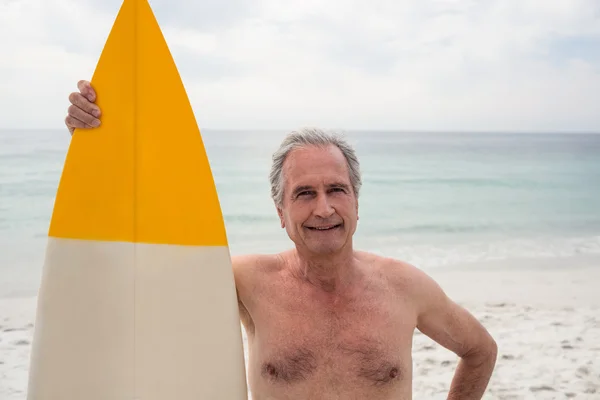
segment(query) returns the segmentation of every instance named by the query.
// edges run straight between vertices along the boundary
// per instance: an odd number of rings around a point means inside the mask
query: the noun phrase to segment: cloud
[[[156,0],[150,1],[176,61],[201,127],[220,128],[267,128],[290,129],[305,124],[348,129],[503,130],[600,131],[600,3],[594,0],[492,0],[484,2],[465,0],[424,0],[368,1],[346,0],[283,2],[276,0],[248,0],[195,2]],[[4,57],[0,61],[0,120],[3,127],[60,127],[67,107],[66,98],[78,80],[90,77],[121,1],[32,0],[0,2],[0,32]]]
[[[206,0],[198,1],[148,0],[161,25],[175,25],[186,28],[191,28],[199,32],[218,31],[233,26],[240,20],[254,16],[260,16],[260,9],[254,0]],[[115,15],[122,3],[122,0],[79,0],[77,4],[82,4],[97,11]]]

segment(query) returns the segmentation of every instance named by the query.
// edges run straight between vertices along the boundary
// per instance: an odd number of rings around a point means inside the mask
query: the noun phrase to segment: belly
[[[372,400],[411,400],[410,388],[404,387],[399,387],[384,392],[366,388],[349,385],[343,388],[335,388],[324,385],[320,387],[314,385],[303,387],[296,387],[287,389],[279,388],[278,389],[261,387],[254,385],[251,386],[253,400],[363,400],[367,399]]]

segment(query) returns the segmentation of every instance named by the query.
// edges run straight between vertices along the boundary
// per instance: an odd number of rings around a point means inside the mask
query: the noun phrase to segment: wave
[[[446,244],[407,244],[397,237],[384,237],[363,239],[359,242],[360,246],[366,250],[389,256],[396,257],[419,266],[428,268],[491,261],[518,259],[552,259],[587,255],[600,256],[600,236],[591,236],[587,237],[572,237],[568,238],[554,237],[503,239],[480,241],[470,241],[462,243]]]
[[[364,185],[403,186],[437,186],[441,185],[463,187],[470,187],[479,188],[488,187],[511,188],[517,189],[522,188],[530,189],[544,187],[548,186],[549,182],[545,184],[534,180],[512,179],[469,178],[400,178],[396,176],[385,177],[385,176],[368,176],[364,178]],[[553,182],[553,188],[555,187]]]
[[[277,219],[275,215],[246,214],[225,214],[224,217],[225,223],[258,223],[265,222],[270,224],[275,221],[277,224]]]
[[[420,224],[404,227],[400,227],[392,228],[387,231],[390,233],[416,233],[420,234],[431,233],[462,233],[479,232],[498,231],[499,227],[497,225],[489,223],[491,224],[470,224],[460,225],[452,224],[454,225],[444,224]]]

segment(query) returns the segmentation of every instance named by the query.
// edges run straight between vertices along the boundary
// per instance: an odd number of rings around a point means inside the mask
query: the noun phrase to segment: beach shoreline
[[[560,259],[502,260],[480,264],[467,264],[427,270],[452,299],[472,312],[492,334],[498,343],[499,351],[496,367],[484,399],[600,399],[600,295],[597,288],[600,281],[600,256],[584,256]],[[0,399],[5,400],[25,400],[30,352],[37,297],[22,297],[0,298]],[[445,399],[458,360],[455,355],[416,330],[413,345],[413,399]]]
[[[427,271],[442,287],[451,298],[474,314],[490,332],[498,344],[498,360],[484,399],[600,399],[600,294],[597,289],[600,278],[600,257],[593,255],[560,258],[507,260],[457,266]],[[457,361],[455,356],[417,331],[414,337],[413,359],[414,369],[414,399],[445,399]]]

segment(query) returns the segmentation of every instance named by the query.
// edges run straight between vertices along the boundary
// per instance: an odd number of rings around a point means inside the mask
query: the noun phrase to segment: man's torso
[[[287,263],[281,258],[267,258],[252,270],[246,282],[241,282],[240,298],[251,318],[242,318],[246,325],[249,342],[249,378],[254,400],[281,399],[411,399],[412,363],[411,357],[412,335],[417,322],[414,308],[399,286],[396,279],[390,279],[390,273],[381,259],[365,254],[361,255],[364,274],[352,285],[338,294],[329,293],[291,273]]]

